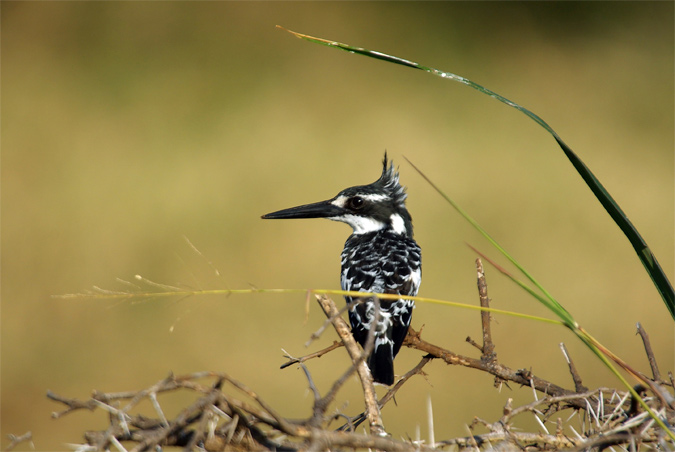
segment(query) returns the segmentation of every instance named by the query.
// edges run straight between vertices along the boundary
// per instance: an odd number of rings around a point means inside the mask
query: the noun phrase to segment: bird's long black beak
[[[266,219],[284,219],[307,218],[329,218],[341,215],[343,212],[341,208],[330,203],[333,200],[327,200],[319,202],[290,208],[262,215],[261,218]]]

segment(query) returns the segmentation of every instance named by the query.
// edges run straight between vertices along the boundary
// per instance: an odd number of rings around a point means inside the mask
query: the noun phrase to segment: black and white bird
[[[353,228],[353,232],[346,242],[341,257],[341,290],[402,295],[398,300],[381,299],[377,310],[377,300],[372,297],[359,298],[345,297],[349,307],[349,315],[353,336],[365,349],[370,333],[374,337],[373,348],[367,362],[375,382],[390,386],[394,381],[393,361],[406,336],[411,320],[414,301],[404,297],[417,295],[421,280],[421,249],[413,239],[412,219],[405,205],[406,196],[405,188],[399,184],[399,175],[385,153],[382,173],[379,179],[372,184],[347,188],[338,193],[334,198],[316,203],[299,206],[263,215],[263,219],[323,218],[346,223]]]

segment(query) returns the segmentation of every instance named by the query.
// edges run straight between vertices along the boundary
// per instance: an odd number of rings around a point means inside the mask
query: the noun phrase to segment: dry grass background
[[[170,371],[222,370],[247,383],[287,416],[306,416],[311,403],[301,371],[280,369],[282,347],[297,356],[323,316],[314,305],[305,324],[303,295],[251,295],[137,303],[55,299],[50,296],[91,288],[122,289],[116,278],[131,280],[136,273],[158,282],[206,288],[338,288],[339,256],[348,228],[324,221],[262,222],[261,213],[330,197],[345,186],[375,181],[384,148],[400,166],[424,259],[424,279],[420,295],[476,304],[474,256],[464,242],[491,251],[401,158],[407,156],[465,208],[543,283],[594,336],[638,369],[649,370],[634,324],[639,320],[650,334],[663,371],[674,369],[673,322],[629,245],[575,173],[550,136],[524,116],[465,87],[410,70],[304,43],[274,28],[277,24],[305,33],[375,49],[464,75],[540,114],[589,165],[638,227],[669,275],[673,275],[674,226],[673,153],[673,3],[162,3],[2,2],[2,12],[2,435],[32,430],[37,450],[62,450],[88,428],[100,428],[105,419],[79,413],[55,422],[48,415],[57,408],[44,397],[47,389],[82,399],[93,389],[116,391],[145,387]],[[530,391],[493,390],[490,377],[432,362],[427,380],[411,381],[383,413],[388,431],[414,437],[417,424],[426,417],[426,395],[433,399],[437,439],[464,434],[474,415],[496,420],[507,397],[527,402]],[[523,367],[564,386],[572,386],[557,343],[565,341],[588,387],[618,384],[565,329],[502,317],[492,328],[500,361],[515,368]],[[466,355],[473,351],[463,338],[481,334],[477,313],[419,304],[412,322],[429,340]],[[529,298],[487,268],[493,307],[548,315]],[[307,365],[322,390],[349,364],[345,354],[336,352]],[[340,398],[350,412],[362,409],[356,382]],[[420,359],[413,351],[403,349],[396,368],[402,374]],[[183,241],[186,236],[207,258],[200,257]],[[334,337],[328,333],[315,347],[329,343]]]

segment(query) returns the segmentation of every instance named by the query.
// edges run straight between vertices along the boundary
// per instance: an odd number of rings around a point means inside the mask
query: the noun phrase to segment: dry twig
[[[651,345],[648,334],[647,333],[642,326],[639,321],[637,324],[637,333],[641,336],[650,366],[652,371],[653,379],[656,381],[661,381],[661,377],[660,373]]]
[[[302,368],[314,397],[312,413],[308,419],[292,420],[285,418],[249,387],[224,373],[202,372],[180,376],[170,375],[148,388],[138,391],[107,393],[95,391],[90,399],[84,401],[48,392],[47,396],[66,408],[52,414],[55,419],[78,410],[103,411],[108,414],[109,424],[105,430],[83,433],[87,444],[95,450],[124,450],[123,442],[134,443],[133,451],[151,450],[167,446],[176,446],[188,450],[222,451],[227,450],[305,450],[364,449],[409,452],[445,450],[449,447],[462,449],[493,448],[528,450],[599,450],[615,446],[637,449],[641,444],[674,451],[675,445],[627,393],[609,389],[586,390],[566,348],[561,346],[574,381],[575,390],[568,390],[536,376],[529,370],[514,370],[498,362],[490,329],[490,316],[483,311],[481,318],[483,337],[482,346],[470,340],[481,352],[481,358],[466,357],[422,340],[420,332],[410,329],[404,343],[407,347],[426,353],[419,363],[400,378],[378,402],[365,361],[374,339],[370,336],[363,352],[357,345],[346,322],[332,300],[324,296],[316,298],[341,340],[322,350],[299,358],[289,357],[283,368],[297,363]],[[514,408],[511,398],[495,423],[476,418],[471,425],[472,430],[480,426],[488,432],[438,441],[431,445],[394,439],[386,435],[379,410],[415,375],[425,375],[423,369],[433,359],[441,359],[448,364],[465,366],[493,375],[497,382],[511,382],[530,387],[544,395],[528,404]],[[304,362],[324,355],[343,345],[349,353],[351,365],[333,384],[330,390],[322,396]],[[675,421],[675,399],[667,388],[672,388],[672,372],[669,383],[662,381],[645,331],[638,325],[638,330],[643,340],[654,378],[649,388],[641,388],[649,404],[671,426]],[[352,418],[342,413],[332,416],[325,414],[346,380],[355,372],[362,383],[366,411]],[[176,391],[192,393],[196,398],[173,418],[165,416],[161,401],[163,394]],[[479,294],[482,307],[490,307],[481,261],[477,260]],[[540,427],[541,432],[522,432],[514,426],[523,416],[533,416]],[[135,413],[141,403],[150,403],[157,416],[148,417]],[[355,427],[365,420],[369,422],[371,435],[355,433]],[[346,418],[348,422],[336,430],[328,428],[335,417]],[[30,437],[11,437],[10,449]]]
[[[28,430],[25,434],[17,436],[13,434],[9,434],[8,437],[10,444],[4,450],[8,452],[12,450],[21,443],[26,442],[32,442],[32,432]]]
[[[374,389],[372,377],[365,361],[366,353],[361,352],[354,338],[351,333],[351,330],[344,319],[338,315],[338,311],[333,301],[329,298],[325,296],[318,296],[317,298],[321,307],[327,316],[332,322],[336,330],[347,350],[351,358],[361,382],[364,395],[364,401],[366,405],[366,414],[369,421],[371,434],[382,436],[386,434],[377,402],[377,397]]]

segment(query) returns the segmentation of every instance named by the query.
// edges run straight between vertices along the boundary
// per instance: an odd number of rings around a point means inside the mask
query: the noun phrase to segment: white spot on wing
[[[396,213],[395,213],[390,216],[391,224],[391,226],[394,231],[395,232],[402,235],[406,233],[406,230],[404,221],[400,215]]]
[[[418,268],[418,269],[412,272],[410,276],[412,280],[413,284],[414,287],[413,292],[411,295],[415,296],[417,293],[419,289],[421,282],[421,269]]]

